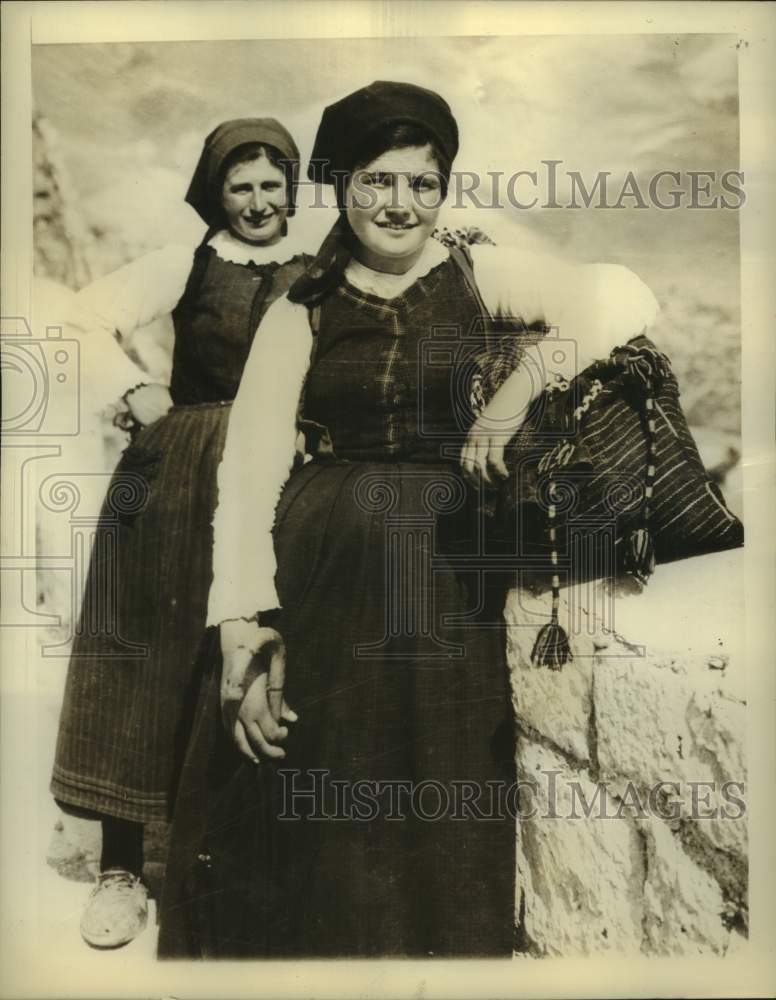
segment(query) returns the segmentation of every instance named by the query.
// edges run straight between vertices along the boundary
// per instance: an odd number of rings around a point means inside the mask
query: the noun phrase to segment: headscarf
[[[375,134],[389,125],[410,124],[422,127],[434,141],[444,162],[439,164],[440,170],[447,181],[458,149],[458,130],[456,121],[447,102],[439,94],[413,84],[377,80],[327,107],[323,112],[307,173],[310,181],[337,186],[339,199],[343,189],[342,178],[351,173],[358,162],[361,152]],[[327,236],[313,261],[288,292],[290,300],[311,305],[321,301],[338,282],[350,258],[353,237],[345,214],[344,205],[340,202],[340,217]]]
[[[228,157],[239,147],[256,143],[272,147],[280,153],[290,177],[288,196],[288,216],[293,216],[295,209],[295,193],[298,176],[300,155],[293,138],[280,122],[272,118],[243,118],[224,122],[208,135],[184,200],[193,207],[210,228],[217,225],[221,215],[221,187],[223,167]]]
[[[350,173],[357,162],[358,154],[373,133],[388,125],[403,123],[421,126],[431,135],[445,160],[440,166],[447,174],[458,151],[458,134],[457,123],[446,101],[434,92],[412,84],[383,81],[377,81],[326,107],[317,134],[308,171],[309,180],[325,184],[334,184],[337,174]]]

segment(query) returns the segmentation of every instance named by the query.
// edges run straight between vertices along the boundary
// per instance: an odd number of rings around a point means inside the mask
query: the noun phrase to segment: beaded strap
[[[656,386],[670,374],[670,364],[667,357],[649,345],[630,343],[611,352],[609,363],[641,387],[640,400],[646,430],[647,448],[643,506],[639,525],[626,538],[623,558],[624,569],[644,585],[655,569],[655,552],[649,524],[656,472],[656,428],[654,419]],[[556,504],[548,504],[548,531],[551,548],[552,582],[552,601],[550,621],[541,628],[531,654],[534,665],[545,665],[556,671],[573,658],[567,634],[559,622],[560,582],[558,573],[557,522]],[[557,469],[569,463],[577,450],[573,442],[565,441],[558,444],[539,461],[539,472],[550,474],[549,495],[551,499],[555,497],[556,483],[552,476]],[[590,407],[603,388],[603,382],[597,377],[573,413],[577,434]],[[548,384],[545,390],[550,397],[556,392],[569,390],[569,383],[557,375],[555,382]]]

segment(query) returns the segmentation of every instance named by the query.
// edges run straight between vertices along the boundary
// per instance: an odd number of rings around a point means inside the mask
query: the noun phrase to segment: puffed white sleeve
[[[231,412],[223,456],[218,472],[218,503],[214,518],[213,579],[209,595],[207,625],[217,625],[228,619],[250,618],[258,612],[280,607],[275,587],[276,563],[272,533],[277,503],[295,459],[297,405],[309,364],[312,337],[307,309],[284,298],[274,302],[265,315],[253,344]]]
[[[493,316],[520,316],[529,324],[539,320],[554,328],[554,335],[572,347],[554,369],[571,378],[595,361],[607,357],[612,349],[650,328],[657,318],[659,306],[653,292],[634,272],[624,266],[602,263],[580,264],[547,254],[525,253],[516,248],[478,245],[471,248],[477,285],[486,305]]]
[[[146,255],[96,280],[75,294],[66,322],[69,335],[78,340],[89,393],[88,405],[91,410],[98,411],[115,402],[129,389],[149,379],[144,371],[130,359],[121,345],[135,330],[172,311],[182,296],[193,264],[193,251],[191,247],[170,245]]]

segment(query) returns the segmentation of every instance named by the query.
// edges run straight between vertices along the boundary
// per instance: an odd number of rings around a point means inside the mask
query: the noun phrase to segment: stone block
[[[588,740],[592,702],[591,696],[594,648],[593,638],[586,634],[570,634],[573,660],[560,671],[535,666],[531,663],[531,652],[539,628],[549,618],[550,600],[548,595],[533,595],[526,591],[515,590],[510,593],[505,610],[507,625],[507,657],[512,679],[513,702],[518,724],[545,737],[563,751],[584,763],[590,759]],[[564,594],[563,607],[564,620],[568,615],[568,598]]]
[[[534,815],[519,822],[518,885],[524,896],[523,923],[518,930],[530,953],[554,956],[589,955],[610,952],[630,953],[640,950],[642,942],[644,863],[642,840],[631,819],[571,818],[572,808],[570,782],[575,782],[590,802],[597,790],[587,771],[571,772],[560,755],[528,739],[520,738],[518,748],[519,775],[521,783],[536,782],[536,793],[531,797]],[[554,795],[546,775],[558,771]]]
[[[687,657],[639,660],[609,658],[596,661],[594,672],[595,733],[600,779],[630,781],[646,792],[662,787],[666,796],[665,816],[674,814],[697,821],[699,830],[715,847],[745,857],[747,852],[747,824],[745,812],[746,767],[744,758],[746,706],[719,689],[711,675],[701,684],[698,667]]]
[[[661,820],[639,821],[639,830],[645,841],[646,873],[644,884],[644,917],[645,951],[658,956],[683,956],[708,953],[725,954],[731,939],[731,933],[725,922],[727,907],[718,883],[697,865],[683,850],[679,841]]]

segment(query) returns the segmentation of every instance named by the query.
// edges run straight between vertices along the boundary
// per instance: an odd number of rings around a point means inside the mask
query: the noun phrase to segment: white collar
[[[228,229],[221,229],[208,242],[221,260],[242,265],[264,265],[272,263],[285,263],[293,257],[308,252],[308,248],[304,246],[299,234],[291,232],[277,243],[267,246],[250,244],[237,238]]]
[[[376,271],[352,258],[346,268],[345,273],[347,280],[361,291],[385,299],[390,299],[400,295],[418,280],[426,275],[449,257],[449,250],[435,238],[428,238],[420,256],[411,269],[401,275]]]

